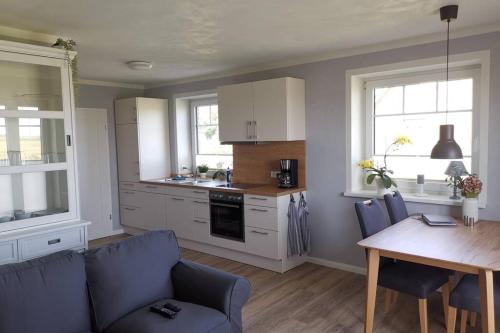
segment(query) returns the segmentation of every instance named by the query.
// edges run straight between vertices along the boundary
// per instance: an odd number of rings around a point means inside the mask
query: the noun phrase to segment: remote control
[[[150,309],[151,311],[159,314],[169,319],[174,319],[177,313],[166,308],[160,305],[154,305],[150,307]]]
[[[182,309],[173,304],[169,303],[165,303],[163,306],[163,307],[175,312],[180,312],[181,310]]]

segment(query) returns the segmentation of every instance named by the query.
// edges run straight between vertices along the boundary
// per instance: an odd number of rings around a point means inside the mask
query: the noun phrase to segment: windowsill
[[[436,195],[428,194],[425,196],[418,196],[414,194],[410,193],[401,193],[405,201],[410,202],[441,205],[456,206],[462,206],[462,199],[456,200],[450,199],[449,196],[441,195]],[[377,195],[376,191],[364,190],[358,190],[356,191],[343,192],[343,196],[347,197],[366,198],[372,198],[383,199],[383,195]],[[485,208],[484,204],[480,203],[478,208]]]

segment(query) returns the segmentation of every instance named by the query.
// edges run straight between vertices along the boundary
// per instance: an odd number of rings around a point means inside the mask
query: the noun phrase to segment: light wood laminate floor
[[[243,312],[245,332],[259,333],[268,332],[292,333],[297,332],[333,332],[356,333],[363,332],[365,291],[365,276],[308,263],[282,274],[233,261],[190,250],[182,249],[182,256],[186,259],[247,277],[252,283],[252,295]],[[389,313],[385,314],[383,301],[384,290],[379,287],[375,318],[375,332],[384,333],[408,333],[419,332],[418,302],[415,298],[400,294],[395,305]],[[436,293],[429,301],[429,333],[445,332],[441,297]],[[99,246],[128,237],[127,235],[119,235],[90,242],[90,247]],[[467,333],[481,332],[479,327],[473,328],[468,327]]]

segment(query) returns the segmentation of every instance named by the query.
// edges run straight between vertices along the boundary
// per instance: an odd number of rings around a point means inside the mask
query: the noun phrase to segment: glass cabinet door
[[[76,218],[76,186],[73,161],[73,148],[71,143],[72,125],[71,79],[67,59],[61,59],[0,51],[0,190],[2,194],[0,200],[0,231],[68,219]]]

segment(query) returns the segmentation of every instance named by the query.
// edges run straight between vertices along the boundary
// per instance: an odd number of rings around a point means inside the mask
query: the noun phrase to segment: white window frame
[[[343,195],[357,197],[375,197],[375,187],[366,185],[366,177],[357,165],[358,160],[369,158],[373,155],[373,88],[379,86],[409,84],[429,80],[443,81],[445,57],[438,57],[413,61],[346,71],[347,97],[346,103],[347,109],[347,166],[346,190]],[[474,77],[473,114],[472,168],[471,173],[477,173],[484,183],[484,187],[479,199],[481,209],[486,207],[487,191],[487,157],[488,143],[489,97],[490,54],[489,50],[455,55],[450,57],[450,80],[466,77]],[[398,180],[399,189],[407,201],[451,205],[460,205],[462,201],[449,199],[449,192],[444,181],[432,181],[426,182],[425,190],[429,195],[425,197],[415,197],[415,179],[400,179]]]
[[[196,165],[196,155],[200,155],[198,153],[197,126],[196,108],[200,106],[218,104],[217,98],[206,98],[204,99],[198,99],[190,101],[191,116],[191,133],[192,153],[193,169],[197,167]],[[208,154],[215,156],[234,156],[227,154]],[[217,170],[211,168],[210,171]]]

